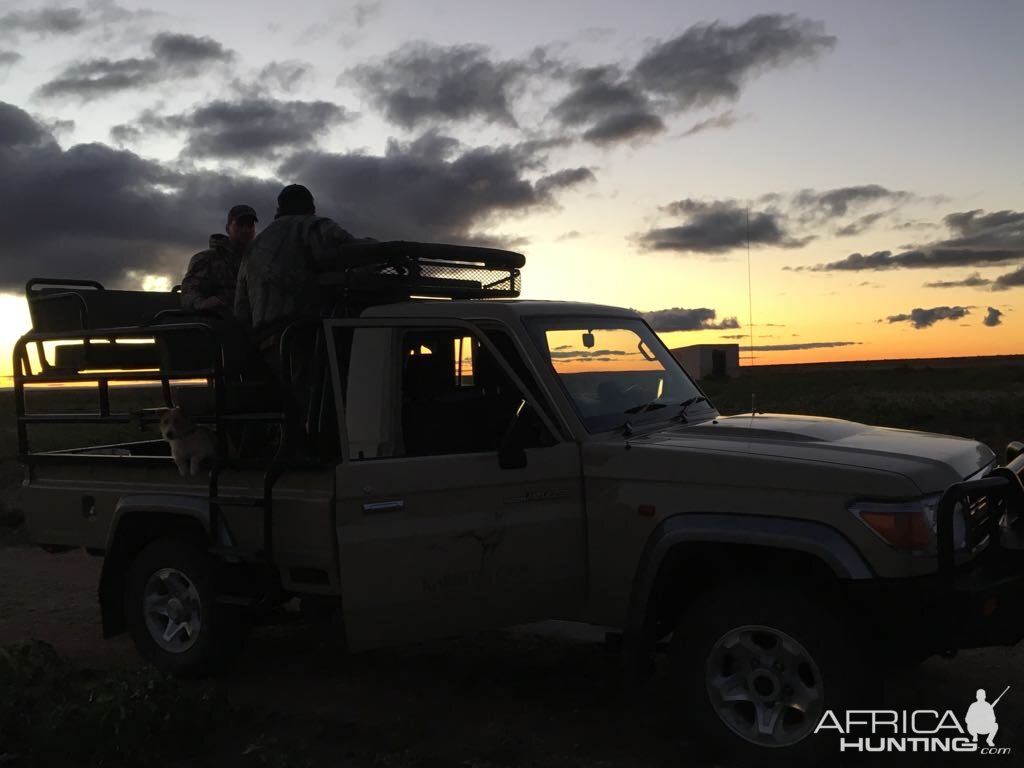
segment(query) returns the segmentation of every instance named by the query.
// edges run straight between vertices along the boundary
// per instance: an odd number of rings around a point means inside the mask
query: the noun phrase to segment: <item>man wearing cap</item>
[[[228,214],[226,226],[227,235],[218,233],[210,236],[208,249],[193,255],[182,283],[182,306],[188,310],[214,310],[229,314],[233,311],[237,278],[246,248],[253,240],[258,219],[255,210],[250,206],[242,204],[231,208]]]

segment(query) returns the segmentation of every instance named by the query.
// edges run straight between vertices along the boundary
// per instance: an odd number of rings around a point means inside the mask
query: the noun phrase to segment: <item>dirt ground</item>
[[[657,684],[639,696],[626,694],[619,685],[618,658],[597,642],[599,636],[576,626],[551,624],[344,658],[338,652],[328,628],[299,625],[258,629],[235,668],[217,683],[235,704],[275,713],[303,723],[303,734],[313,728],[332,759],[323,764],[397,766],[493,766],[506,765],[642,767],[714,765],[673,705],[668,687]],[[80,551],[55,556],[23,545],[0,544],[0,647],[38,637],[84,666],[105,669],[138,665],[140,661],[127,637],[101,640],[95,592],[101,561]],[[962,716],[980,686],[994,696],[1007,685],[1012,687],[999,706],[999,745],[1013,748],[1010,757],[957,756],[940,762],[901,755],[894,765],[972,765],[980,759],[998,760],[1001,765],[1024,765],[1024,645],[1015,648],[962,652],[953,659],[934,658],[887,680],[884,703],[887,708],[952,710]]]

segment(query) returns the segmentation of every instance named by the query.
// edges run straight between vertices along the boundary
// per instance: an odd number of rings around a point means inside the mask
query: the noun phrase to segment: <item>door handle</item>
[[[362,508],[365,513],[380,513],[385,512],[400,511],[404,509],[404,501],[400,500],[391,501],[368,503],[363,504]]]

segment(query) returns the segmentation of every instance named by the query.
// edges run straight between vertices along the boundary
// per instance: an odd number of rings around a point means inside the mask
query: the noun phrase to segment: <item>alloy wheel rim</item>
[[[821,673],[811,654],[793,637],[779,629],[760,625],[744,625],[726,632],[714,644],[707,659],[705,681],[710,702],[722,722],[744,740],[762,747],[781,747],[790,746],[806,738],[816,726],[824,711],[824,691]]]
[[[161,649],[173,653],[184,653],[193,647],[202,629],[202,614],[200,596],[193,582],[182,571],[172,568],[162,568],[153,573],[147,582],[143,595],[143,609],[146,626],[153,640]]]

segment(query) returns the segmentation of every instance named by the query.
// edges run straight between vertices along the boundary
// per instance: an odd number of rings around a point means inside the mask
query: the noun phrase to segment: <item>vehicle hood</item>
[[[971,439],[907,430],[871,426],[849,421],[822,417],[766,414],[719,417],[699,424],[682,425],[649,435],[650,442],[665,447],[700,448],[768,457],[842,465],[903,475],[913,481],[923,493],[939,492],[951,484],[973,475],[993,462],[995,455],[988,447]]]

